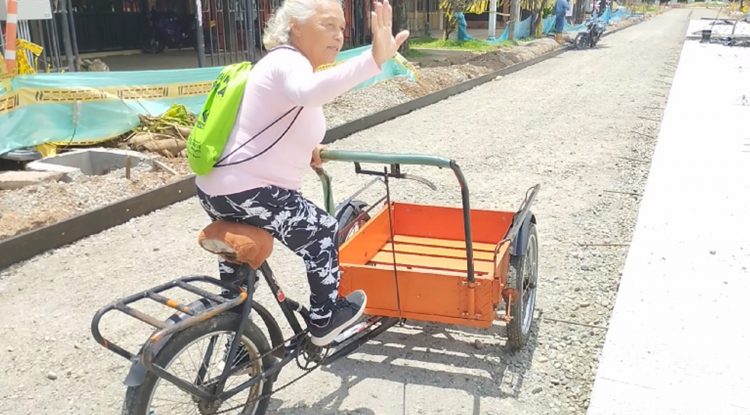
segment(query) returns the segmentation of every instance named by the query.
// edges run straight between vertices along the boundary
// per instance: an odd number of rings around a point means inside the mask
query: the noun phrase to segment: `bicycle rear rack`
[[[208,276],[189,276],[176,279],[166,283],[120,299],[98,310],[92,321],[91,328],[93,336],[97,342],[107,349],[131,361],[135,355],[102,336],[99,327],[100,321],[104,315],[114,310],[119,311],[137,319],[155,328],[147,342],[153,346],[160,340],[175,333],[186,329],[242,304],[247,298],[248,294],[244,288],[229,284]],[[169,320],[163,321],[129,306],[133,303],[145,299],[149,299],[190,316],[175,323]],[[209,300],[212,305],[198,312],[170,298],[165,297],[159,293],[175,288],[179,288]],[[233,295],[229,298],[209,292],[189,283],[200,282],[211,284],[223,288]]]

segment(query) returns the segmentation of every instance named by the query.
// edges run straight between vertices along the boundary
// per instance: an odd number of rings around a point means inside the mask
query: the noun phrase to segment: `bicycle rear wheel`
[[[252,386],[223,402],[205,402],[152,373],[148,372],[142,385],[127,388],[122,415],[157,415],[176,414],[183,415],[205,415],[219,413],[231,415],[263,415],[266,411],[271,396],[259,397],[272,393],[272,381],[268,379]],[[176,334],[167,342],[154,359],[154,364],[162,367],[173,375],[196,384],[203,383],[218,378],[225,365],[229,347],[239,325],[240,316],[234,313],[225,313]],[[249,365],[242,373],[228,378],[224,391],[237,386],[270,367],[273,363],[268,342],[260,329],[250,321],[240,340],[238,352],[234,359],[233,366],[242,367]]]

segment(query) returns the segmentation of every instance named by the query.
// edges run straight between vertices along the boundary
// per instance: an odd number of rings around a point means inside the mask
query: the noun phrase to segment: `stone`
[[[37,184],[48,181],[57,181],[61,179],[64,173],[56,172],[32,171],[5,171],[0,173],[0,190],[10,190],[22,188],[28,186]]]

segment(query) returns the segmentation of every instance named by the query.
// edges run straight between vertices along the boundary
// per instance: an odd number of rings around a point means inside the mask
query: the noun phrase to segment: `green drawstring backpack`
[[[211,172],[215,167],[228,166],[246,162],[262,155],[281,140],[289,130],[300,114],[302,107],[294,107],[282,115],[225,157],[220,159],[233,128],[242,99],[249,74],[253,66],[251,62],[242,62],[226,66],[220,73],[212,87],[188,139],[187,148],[189,166],[196,175],[205,175]],[[241,160],[220,164],[241,148],[294,111],[297,111],[288,127],[270,146],[257,154]],[[283,45],[272,49],[269,53],[278,49],[286,49],[297,50],[291,47]]]
[[[233,128],[242,98],[249,73],[253,66],[251,62],[242,62],[226,66],[219,74],[211,89],[188,139],[187,146],[188,162],[192,171],[198,175],[208,174],[216,165],[222,153]]]

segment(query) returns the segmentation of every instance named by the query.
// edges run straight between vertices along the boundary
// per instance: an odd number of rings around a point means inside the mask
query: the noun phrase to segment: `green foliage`
[[[483,52],[496,50],[499,46],[511,42],[503,42],[500,44],[491,44],[478,40],[469,40],[461,42],[461,41],[450,39],[446,40],[427,38],[417,38],[411,40],[410,48],[417,49],[451,49],[472,51]]]
[[[428,55],[428,54],[424,52],[414,48],[413,40],[410,40],[410,47],[403,55],[406,59],[413,58],[418,58],[423,57]]]

